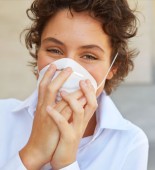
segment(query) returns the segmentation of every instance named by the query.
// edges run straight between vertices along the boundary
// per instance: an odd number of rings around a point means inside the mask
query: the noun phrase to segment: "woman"
[[[143,131],[128,121],[123,118],[108,96],[112,91],[124,78],[133,67],[132,57],[134,56],[134,51],[128,49],[128,40],[136,35],[136,18],[129,6],[126,0],[81,0],[77,1],[73,0],[35,0],[28,11],[28,16],[33,22],[31,28],[27,30],[26,39],[26,45],[35,61],[32,65],[38,70],[35,73],[38,78],[38,85],[36,91],[27,99],[23,102],[14,99],[2,100],[0,102],[1,113],[0,122],[1,126],[0,131],[1,136],[0,153],[0,170],[40,170],[38,169],[68,170],[147,170],[148,145],[148,141]],[[79,80],[78,89],[69,92],[63,88],[75,71],[76,66],[79,75],[84,72],[86,73],[86,79]],[[69,85],[78,85],[73,80]],[[57,68],[61,62],[62,68]]]

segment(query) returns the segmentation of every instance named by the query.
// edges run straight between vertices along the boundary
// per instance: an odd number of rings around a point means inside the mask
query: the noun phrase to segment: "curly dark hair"
[[[135,14],[135,10],[131,10],[128,4],[127,0],[34,0],[31,6],[27,11],[28,17],[32,20],[32,24],[30,28],[26,29],[26,33],[25,38],[26,45],[31,55],[35,60],[35,62],[31,62],[31,64],[35,69],[37,58],[37,53],[41,43],[41,36],[45,26],[49,19],[60,10],[68,8],[70,11],[80,12],[85,11],[89,12],[90,16],[98,20],[102,23],[104,32],[109,36],[111,41],[113,52],[112,51],[111,62],[118,51],[118,56],[113,66],[116,70],[112,79],[106,81],[105,86],[105,90],[108,95],[111,94],[112,90],[127,76],[129,71],[133,70],[134,65],[133,63],[133,59],[137,54],[136,50],[130,49],[128,48],[129,39],[135,36],[137,32],[137,18]]]

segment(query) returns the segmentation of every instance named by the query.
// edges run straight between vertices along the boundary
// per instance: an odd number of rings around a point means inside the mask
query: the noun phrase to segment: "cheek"
[[[93,76],[97,83],[99,85],[104,78],[106,73],[106,69],[102,66],[101,67],[97,66],[98,67],[93,67],[90,69],[88,69],[89,73]]]
[[[104,88],[104,84],[105,85],[104,83],[97,91],[96,93],[96,97],[97,97],[103,92]]]
[[[52,57],[46,56],[48,55],[43,52],[38,52],[38,58],[37,62],[38,70],[40,71],[42,69],[47,65],[55,61]]]
[[[88,70],[91,75],[93,76],[97,83],[98,86],[101,82],[102,82],[106,75],[106,73],[108,68],[107,67],[102,65],[103,66],[98,67],[100,66],[96,67],[93,67],[93,69],[90,69]],[[103,83],[101,87],[97,90],[96,94],[97,98],[101,93],[103,91],[104,87],[105,84]]]

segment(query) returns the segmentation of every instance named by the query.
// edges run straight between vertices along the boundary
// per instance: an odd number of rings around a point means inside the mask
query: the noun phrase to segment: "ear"
[[[117,70],[117,68],[112,68],[107,77],[108,80],[112,79],[115,74],[116,74]]]

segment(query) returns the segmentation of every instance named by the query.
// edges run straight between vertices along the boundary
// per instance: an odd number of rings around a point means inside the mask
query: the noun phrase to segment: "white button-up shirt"
[[[142,130],[127,120],[123,118],[109,97],[102,93],[98,99],[98,108],[96,112],[97,123],[95,131],[93,135],[85,138],[81,139],[77,155],[77,161],[70,165],[61,169],[62,170],[147,170],[148,150],[148,140],[146,136]],[[19,156],[19,151],[24,147],[28,140],[31,132],[33,121],[37,100],[37,91],[35,91],[30,97],[23,102],[15,99],[0,100],[0,170],[26,170]],[[44,170],[48,170],[52,169],[49,163],[42,168]]]

